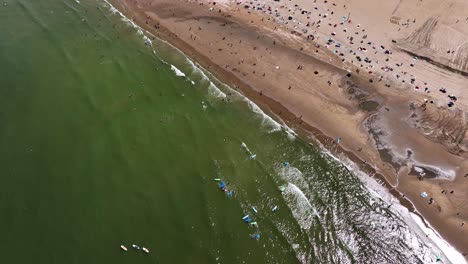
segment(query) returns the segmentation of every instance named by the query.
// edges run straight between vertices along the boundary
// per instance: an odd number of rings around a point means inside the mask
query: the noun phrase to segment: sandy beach
[[[270,114],[276,116],[311,142],[322,145],[335,155],[345,155],[371,176],[383,180],[386,187],[410,210],[419,212],[436,230],[460,252],[468,253],[468,208],[465,200],[468,196],[468,98],[467,94],[468,74],[468,2],[464,1],[371,1],[367,0],[307,1],[303,0],[250,2],[246,1],[126,0],[113,0],[115,6],[138,24],[156,36],[169,42],[230,86],[236,88]]]

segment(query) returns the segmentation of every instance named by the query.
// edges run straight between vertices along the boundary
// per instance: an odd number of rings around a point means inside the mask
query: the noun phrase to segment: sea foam
[[[120,16],[122,20],[122,21],[131,26],[135,29],[137,30],[138,35],[141,35],[146,45],[152,45],[152,41],[145,35],[143,29],[134,22],[128,18],[121,12],[117,9],[109,2],[106,0],[103,1],[108,5],[108,6],[111,12]]]
[[[183,77],[185,77],[185,74],[176,67],[173,65],[171,65],[171,70],[173,70],[175,72],[176,76]]]
[[[467,263],[461,253],[459,252],[439,235],[429,224],[418,215],[414,213],[409,212],[407,208],[400,204],[398,200],[389,192],[387,188],[383,186],[374,178],[366,174],[359,169],[357,165],[350,160],[345,156],[338,157],[334,155],[322,145],[320,144],[323,153],[341,164],[359,178],[371,195],[372,197],[380,199],[392,207],[388,209],[403,219],[406,225],[411,228],[404,233],[404,238],[408,243],[412,244],[414,249],[419,248],[417,255],[424,261],[434,260],[435,255],[444,255],[449,262],[453,263]],[[426,234],[431,234],[426,238]],[[422,241],[427,240],[427,242]]]
[[[252,101],[234,89],[233,89],[227,85],[223,84],[224,88],[228,90],[232,93],[234,93],[245,101],[246,101],[250,109],[255,113],[261,115],[263,122],[268,125],[272,126],[270,132],[274,132],[279,131],[282,129],[284,130],[290,139],[294,139],[297,134],[290,128],[287,125],[279,123],[266,114]],[[218,97],[225,98],[227,97],[225,93],[211,81],[211,78],[215,79],[218,83],[222,83],[214,76],[210,73],[210,78],[204,73],[207,72],[204,68],[190,60],[183,52],[166,41],[160,40],[162,42],[174,49],[178,51],[180,54],[184,55],[187,61],[192,67],[193,70],[201,75],[203,79],[205,79],[209,81],[208,91],[213,95]],[[146,36],[142,28],[137,25],[136,23],[129,19],[122,13],[106,0],[103,1],[109,6],[111,12],[120,16],[124,22],[130,25],[137,30],[137,33],[143,37],[145,44],[152,45],[152,41]],[[168,63],[160,58],[164,63],[168,64]],[[174,65],[171,65],[171,69],[172,69],[177,73],[172,67]]]
[[[284,193],[284,197],[287,202],[287,204],[290,208],[294,217],[299,224],[303,229],[310,229],[314,220],[314,215],[318,216],[318,215],[305,195],[297,186],[292,183],[288,183],[287,187]]]

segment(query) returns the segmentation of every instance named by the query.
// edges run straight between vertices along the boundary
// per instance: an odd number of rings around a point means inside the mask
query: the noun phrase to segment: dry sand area
[[[114,0],[116,6],[143,27],[157,36],[168,41],[229,85],[238,89],[268,112],[280,118],[314,142],[319,142],[338,155],[346,155],[375,177],[384,175],[386,184],[399,199],[411,209],[413,205],[443,237],[449,241],[461,252],[468,252],[468,226],[461,225],[468,220],[468,119],[468,0],[391,0],[387,1],[357,0],[316,1],[312,0],[217,1],[199,0]],[[421,192],[427,192],[427,199],[420,196]],[[339,136],[342,142],[335,142]]]

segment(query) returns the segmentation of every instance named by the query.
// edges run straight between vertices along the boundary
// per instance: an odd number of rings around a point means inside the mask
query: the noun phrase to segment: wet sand
[[[128,0],[115,0],[114,5],[141,26],[156,36],[168,41],[229,85],[236,88],[272,115],[282,120],[306,138],[327,148],[335,155],[345,155],[371,176],[386,180],[385,184],[400,201],[412,211],[417,210],[441,235],[461,252],[468,252],[468,228],[460,224],[468,220],[468,207],[464,201],[468,196],[468,172],[466,128],[466,99],[460,89],[466,78],[461,74],[443,69],[424,61],[416,62],[422,65],[409,74],[437,86],[444,78],[450,82],[458,98],[454,108],[446,108],[446,95],[431,87],[431,93],[421,92],[409,87],[393,74],[379,74],[378,67],[365,69],[349,58],[343,64],[342,57],[332,49],[326,49],[327,32],[334,31],[325,25],[315,30],[314,40],[307,40],[297,25],[278,24],[271,15],[245,8],[246,4],[218,1],[214,4],[206,1]],[[394,39],[412,34],[411,28],[404,26],[393,29],[382,22],[382,30],[389,30],[380,34],[376,27],[370,28],[368,34],[388,47]],[[357,8],[367,1],[362,0],[333,11],[340,14],[348,12],[354,21],[366,15],[373,8]],[[413,58],[404,51],[394,51],[391,58],[408,66]],[[291,2],[271,2],[272,6],[302,4],[303,0]],[[413,26],[416,31],[425,21],[420,18]],[[381,12],[392,14],[390,5]],[[406,13],[400,5],[395,12]],[[422,191],[428,193],[428,198],[421,198]],[[373,23],[372,17],[360,23]]]

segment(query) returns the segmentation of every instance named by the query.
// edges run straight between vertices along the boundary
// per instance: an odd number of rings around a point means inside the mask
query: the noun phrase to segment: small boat
[[[143,247],[142,246],[142,250],[146,253],[149,253],[149,250],[147,248]]]
[[[249,216],[248,214],[246,215],[243,217],[242,216],[242,220],[244,220],[250,217]]]
[[[252,207],[252,210],[256,213],[258,213],[257,209],[254,207]]]
[[[125,251],[127,251],[127,249],[124,245],[120,245],[120,248]]]
[[[133,248],[136,250],[140,250],[141,248],[137,245],[133,244],[132,247]]]

